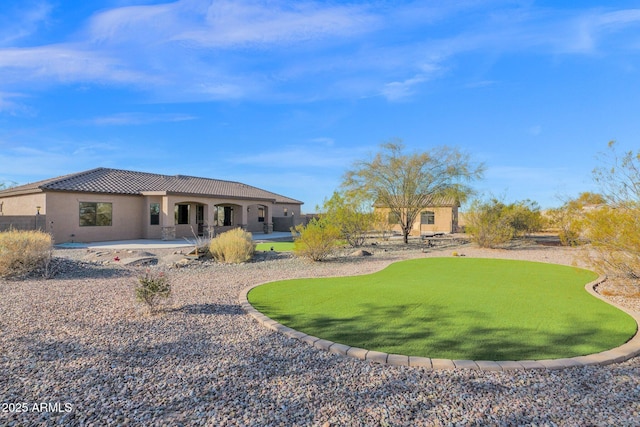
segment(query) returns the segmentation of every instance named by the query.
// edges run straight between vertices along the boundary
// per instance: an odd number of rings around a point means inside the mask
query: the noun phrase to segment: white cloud
[[[527,51],[553,55],[560,53],[592,53],[609,36],[620,35],[610,42],[637,49],[640,43],[632,37],[623,37],[628,29],[640,23],[640,10],[554,10],[502,1],[467,1],[444,5],[440,2],[401,3],[392,7],[381,3],[360,2],[350,3],[311,1],[290,2],[282,0],[263,2],[243,0],[180,0],[168,3],[119,7],[99,12],[86,21],[83,28],[71,30],[66,39],[55,44],[0,49],[0,90],[23,91],[61,84],[79,84],[117,85],[135,89],[159,102],[258,99],[294,101],[346,97],[384,96],[391,101],[406,99],[421,91],[425,84],[455,68],[457,56],[477,52],[498,55]],[[23,19],[27,33],[47,21],[51,7],[40,1]],[[445,26],[449,21],[461,24]]]
[[[0,47],[26,38],[32,35],[50,20],[50,15],[53,8],[47,1],[21,1],[17,7],[13,9],[8,5],[3,5],[3,12],[0,16]]]
[[[27,98],[26,94],[16,93],[0,92],[0,113],[7,113],[16,116],[23,115],[31,116],[35,113],[27,106],[25,104],[16,100],[19,99]]]
[[[86,123],[104,126],[141,125],[163,122],[177,122],[195,120],[195,116],[184,114],[163,114],[137,113],[120,113],[107,116],[97,117],[90,120]]]
[[[0,49],[0,75],[5,83],[29,81],[30,84],[48,82],[52,79],[59,83],[92,82],[141,83],[150,84],[155,78],[130,69],[117,58],[113,58],[103,52],[95,52],[79,45],[50,45],[41,47]]]
[[[363,7],[353,6],[331,5],[308,1],[289,2],[283,1],[260,2],[236,0],[232,1],[222,0],[211,2],[191,0],[182,0],[176,2],[157,5],[123,7],[96,14],[90,22],[89,30],[92,40],[105,43],[135,42],[152,40],[156,43],[178,41],[193,46],[220,47],[230,47],[246,45],[263,45],[299,43],[330,37],[339,37],[371,31],[377,19]]]

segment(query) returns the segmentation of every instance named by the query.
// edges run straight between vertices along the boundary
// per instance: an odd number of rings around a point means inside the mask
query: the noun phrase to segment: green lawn
[[[289,280],[269,283],[255,288],[248,295],[249,301],[259,311],[285,325],[306,333],[343,344],[391,353],[437,358],[483,360],[514,360],[558,358],[590,354],[610,349],[626,342],[636,331],[635,321],[627,314],[588,294],[584,289],[585,284],[596,279],[598,275],[588,270],[551,264],[522,261],[453,257],[410,260],[396,263],[375,274],[350,277]]]
[[[261,243],[256,243],[256,250],[261,251],[270,251],[272,247],[274,251],[279,252],[289,252],[293,251],[293,247],[294,243],[292,242],[265,242]]]

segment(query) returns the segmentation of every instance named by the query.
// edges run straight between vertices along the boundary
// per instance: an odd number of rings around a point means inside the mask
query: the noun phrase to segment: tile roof
[[[174,176],[106,168],[97,168],[91,170],[53,178],[0,191],[0,196],[23,194],[41,191],[66,191],[100,193],[140,195],[146,192],[164,192],[200,196],[271,200],[280,203],[287,203],[302,204],[303,202],[255,187],[238,182],[179,175]]]

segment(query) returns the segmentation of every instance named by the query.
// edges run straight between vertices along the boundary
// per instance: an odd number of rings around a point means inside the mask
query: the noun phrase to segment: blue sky
[[[596,191],[591,174],[609,140],[616,139],[623,150],[637,150],[640,144],[640,12],[636,1],[530,1],[473,0],[447,1],[290,1],[200,0],[160,1],[136,0],[73,1],[4,0],[0,6],[0,182],[25,183],[102,166],[168,174],[178,174],[237,180],[304,201],[303,211],[311,212],[339,186],[343,172],[355,161],[372,155],[381,143],[399,137],[411,151],[443,145],[456,146],[487,166],[484,179],[475,185],[480,194],[498,196],[509,202],[529,198],[548,208],[583,191]]]

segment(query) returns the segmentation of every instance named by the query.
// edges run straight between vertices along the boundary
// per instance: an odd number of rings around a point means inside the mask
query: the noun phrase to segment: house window
[[[258,222],[264,222],[265,220],[265,208],[263,207],[258,207]]]
[[[159,225],[160,223],[160,204],[158,203],[151,203],[150,206],[150,225]]]
[[[80,217],[79,226],[112,226],[112,203],[96,202],[79,202],[79,219]]]
[[[215,222],[216,226],[230,226],[234,224],[233,217],[233,207],[229,206],[217,206],[217,213],[215,217]]]
[[[177,204],[175,207],[175,223],[179,225],[185,224],[189,224],[190,205],[186,204]]]
[[[388,223],[391,224],[399,224],[401,223],[399,215],[395,212],[389,212],[388,217]]]
[[[284,208],[284,216],[288,216],[288,208]]]
[[[425,211],[421,213],[421,224],[426,225],[431,225],[435,224],[435,213],[432,211]]]

